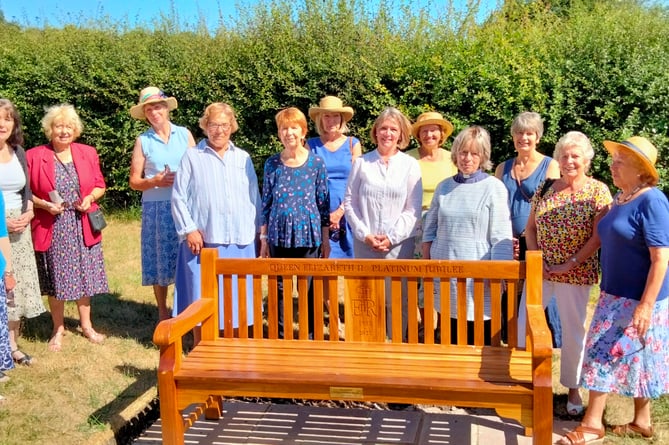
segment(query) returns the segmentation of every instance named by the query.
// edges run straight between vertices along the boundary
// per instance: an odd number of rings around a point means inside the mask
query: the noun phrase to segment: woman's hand
[[[374,251],[379,252],[389,252],[391,244],[386,234],[380,235],[376,235],[370,234],[365,237],[365,244],[371,247]]]
[[[64,203],[60,203],[46,202],[45,209],[47,211],[52,215],[56,216],[62,214],[65,208]]]
[[[9,272],[7,270],[4,274],[4,282],[6,290],[6,291],[10,291],[13,290],[16,285],[16,280],[13,272]]]
[[[82,200],[75,204],[75,209],[80,212],[84,213],[88,211],[94,201],[94,197],[90,194],[85,196]]]
[[[30,222],[34,216],[33,210],[28,210],[16,218],[7,218],[6,221],[7,228],[10,233],[21,233],[29,226]]]
[[[651,318],[653,309],[653,305],[646,303],[640,302],[634,311],[632,318],[632,326],[636,329],[639,336],[644,337],[650,326]]]
[[[202,234],[199,230],[195,230],[195,231],[188,233],[186,239],[187,244],[193,255],[198,255],[203,247],[204,243]]]
[[[167,168],[166,169],[158,173],[152,178],[156,187],[170,187],[174,184],[175,172],[173,172]]]
[[[333,232],[339,230],[340,226],[340,222],[342,218],[344,215],[344,210],[340,207],[330,213],[330,231]]]

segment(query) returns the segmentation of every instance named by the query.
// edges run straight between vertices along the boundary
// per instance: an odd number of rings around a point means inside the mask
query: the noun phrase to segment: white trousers
[[[576,285],[543,280],[542,287],[542,304],[545,309],[552,298],[555,297],[561,322],[562,332],[560,383],[567,388],[578,388],[585,344],[587,308],[592,285]],[[523,288],[518,315],[518,347],[525,347],[526,327],[527,317],[525,288]]]

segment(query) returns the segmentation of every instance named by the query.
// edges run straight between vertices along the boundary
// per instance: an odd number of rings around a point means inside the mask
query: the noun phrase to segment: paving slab
[[[531,445],[532,439],[523,435],[523,429],[517,422],[496,416],[491,410],[476,410],[474,415],[464,410],[416,409],[396,411],[354,408],[336,408],[283,404],[254,403],[235,401],[225,401],[223,417],[217,421],[210,421],[200,418],[186,433],[185,443],[191,445],[290,444],[357,445],[422,445],[426,444],[445,445],[495,445],[499,444],[518,445]],[[132,445],[153,445],[162,443],[160,418],[138,438],[133,441]],[[554,426],[553,443],[578,423],[555,419]]]

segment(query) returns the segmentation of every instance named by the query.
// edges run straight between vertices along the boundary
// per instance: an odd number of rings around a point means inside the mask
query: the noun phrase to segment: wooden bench
[[[528,252],[526,262],[507,261],[368,260],[218,259],[216,249],[203,249],[201,256],[203,297],[177,317],[160,323],[154,334],[154,342],[161,347],[158,378],[163,444],[184,444],[184,433],[203,412],[207,419],[220,419],[223,396],[367,401],[494,408],[500,416],[519,420],[536,445],[552,443],[552,345],[541,302],[542,262],[540,252]],[[425,340],[419,343],[419,321],[415,311],[420,280],[424,289],[426,313],[432,313],[435,279],[457,279],[458,302],[458,344],[451,344],[449,316],[441,317],[441,340],[436,343],[432,317],[425,317]],[[238,275],[240,289],[246,289],[246,280],[253,280],[253,329],[239,329],[235,339],[232,321],[232,275]],[[528,333],[525,350],[517,348],[516,310],[519,281],[525,279],[527,284]],[[475,345],[466,345],[466,319],[463,296],[467,278],[474,278],[475,302]],[[277,309],[277,278],[283,275],[285,296],[284,311],[286,320],[296,320],[294,326],[287,322],[283,340],[279,335]],[[493,317],[490,338],[484,339],[483,318],[484,287],[490,286]],[[307,275],[313,277],[315,319],[313,340],[308,337]],[[185,357],[182,352],[182,337],[200,323],[203,338]],[[408,332],[402,340],[401,287],[408,284]],[[386,284],[392,295],[392,339],[386,339],[385,299]],[[502,296],[505,286],[508,292],[508,345],[502,341]],[[224,335],[219,335],[218,286],[220,276],[223,282],[225,319],[220,322]],[[345,341],[337,336],[340,293],[344,297]],[[440,287],[443,314],[450,314],[450,285]],[[239,320],[248,320],[249,309],[241,296],[238,311]],[[182,415],[184,409],[197,403],[202,405],[189,416]],[[329,301],[329,327],[324,302]]]

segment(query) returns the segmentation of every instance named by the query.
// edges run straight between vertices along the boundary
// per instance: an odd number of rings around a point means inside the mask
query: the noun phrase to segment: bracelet
[[[260,240],[264,240],[268,238],[267,234],[260,234],[259,237]]]
[[[14,271],[12,270],[7,270],[4,272],[4,276],[12,276],[13,278],[14,274]]]

